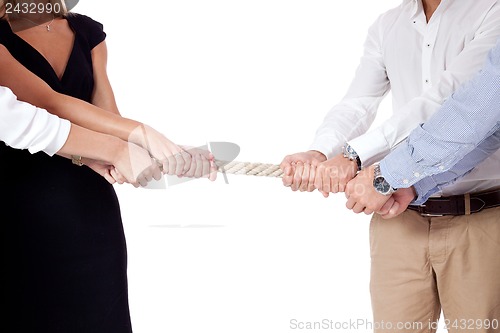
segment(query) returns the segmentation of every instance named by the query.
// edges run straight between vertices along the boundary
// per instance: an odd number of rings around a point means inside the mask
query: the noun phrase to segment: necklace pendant
[[[47,25],[46,27],[48,32],[50,32],[51,31],[50,26],[51,25]]]

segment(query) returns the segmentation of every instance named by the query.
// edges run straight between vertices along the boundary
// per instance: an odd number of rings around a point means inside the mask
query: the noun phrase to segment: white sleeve
[[[367,131],[375,119],[377,111],[379,105],[390,89],[390,84],[387,74],[381,47],[382,42],[381,21],[381,15],[370,28],[364,46],[364,52],[349,88],[343,99],[329,111],[318,129],[313,143],[309,149],[319,151],[329,158],[337,154],[341,153],[341,149],[345,142],[361,135]]]
[[[471,79],[481,68],[488,53],[496,44],[500,35],[500,6],[497,6],[490,11],[473,39],[449,65],[436,84],[421,95],[415,98],[405,105],[380,126],[352,140],[348,138],[350,144],[359,156],[364,165],[370,165],[380,160],[388,154],[392,148],[405,139],[413,129],[431,117],[441,106],[450,95],[464,83]]]
[[[0,87],[0,140],[4,142],[9,146],[19,149],[28,149],[32,154],[41,151],[43,151],[51,156],[61,149],[65,143],[69,135],[71,123],[68,121],[51,114],[44,110],[23,102],[18,101],[16,97],[11,90],[5,87]]]

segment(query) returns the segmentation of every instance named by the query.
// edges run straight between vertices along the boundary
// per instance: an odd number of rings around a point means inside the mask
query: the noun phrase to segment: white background
[[[345,1],[323,0],[251,0],[115,1],[81,0],[74,11],[91,17],[104,24],[109,52],[109,75],[123,116],[148,123],[178,144],[203,145],[208,141],[230,141],[240,145],[242,151],[236,160],[279,164],[285,155],[307,149],[325,114],[344,95],[357,66],[368,27],[383,12],[399,4],[400,0],[357,0]],[[265,333],[298,332],[290,327],[290,321],[313,322],[325,319],[341,322],[360,320],[371,321],[369,286],[370,265],[368,232],[369,216],[354,214],[346,209],[343,194],[324,199],[319,193],[295,193],[282,186],[280,179],[229,175],[229,186],[220,177],[215,183],[199,180],[161,190],[136,189],[129,185],[117,186],[128,243],[130,302],[134,331],[138,333],[194,332]],[[381,107],[378,123],[390,112],[390,100],[386,99]],[[350,329],[318,331],[355,332]],[[360,327],[357,332],[371,331]]]

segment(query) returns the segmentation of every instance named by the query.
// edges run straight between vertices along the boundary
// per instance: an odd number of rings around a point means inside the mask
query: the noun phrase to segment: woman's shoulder
[[[105,40],[106,35],[103,29],[103,24],[86,15],[75,13],[67,13],[66,18],[75,31],[82,34],[87,40],[91,49],[98,45],[100,43]]]
[[[92,29],[98,28],[103,31],[103,24],[86,15],[81,14],[77,13],[69,13],[66,15],[66,19],[73,25],[78,25],[80,29],[81,28]]]
[[[7,43],[10,39],[12,34],[12,31],[8,22],[4,19],[0,19],[0,43],[3,44]]]

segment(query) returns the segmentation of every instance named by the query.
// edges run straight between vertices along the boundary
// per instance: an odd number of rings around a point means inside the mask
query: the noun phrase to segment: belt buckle
[[[426,213],[424,212],[426,205],[424,204],[418,207],[419,214],[423,217],[441,217],[446,216],[443,214],[434,214]]]

